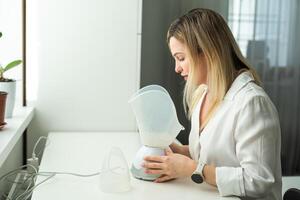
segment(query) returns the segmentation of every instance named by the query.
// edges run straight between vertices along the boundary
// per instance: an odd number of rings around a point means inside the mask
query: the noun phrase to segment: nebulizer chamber
[[[173,102],[170,96],[166,90],[162,87],[157,85],[151,85],[143,88],[137,91],[132,97],[129,101],[131,105],[136,118],[137,123],[140,135],[142,146],[137,153],[133,162],[131,169],[132,174],[137,178],[147,180],[152,180],[156,179],[160,175],[153,175],[145,174],[144,171],[145,170],[142,166],[143,158],[148,155],[164,155],[164,151],[174,140],[180,131],[184,129],[178,120],[175,107]]]

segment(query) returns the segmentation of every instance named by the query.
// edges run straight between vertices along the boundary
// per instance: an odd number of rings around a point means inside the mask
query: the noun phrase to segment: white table
[[[84,178],[66,175],[56,175],[54,178],[44,183],[35,189],[31,200],[64,200],[68,199],[77,200],[106,200],[112,200],[116,199],[127,200],[142,200],[177,199],[182,200],[187,199],[191,200],[196,199],[214,200],[219,199],[239,199],[235,197],[227,197],[229,198],[220,197],[216,188],[205,184],[198,185],[192,182],[190,178],[173,180],[173,181],[162,183],[149,182],[136,179],[131,176],[131,182],[132,188],[129,192],[123,193],[104,193],[99,188],[99,176],[94,177]],[[40,171],[58,171],[71,172],[85,174],[90,174],[101,170],[101,164],[105,155],[109,152],[111,148],[115,146],[120,148],[123,152],[130,166],[136,152],[140,148],[140,143],[138,133],[132,132],[54,132],[49,134],[48,139],[48,144],[45,149],[40,167]],[[37,179],[37,183],[45,178],[40,177]]]
[[[287,190],[291,188],[295,188],[300,189],[300,176],[284,176],[286,177],[282,177],[282,195],[284,195],[284,194]]]

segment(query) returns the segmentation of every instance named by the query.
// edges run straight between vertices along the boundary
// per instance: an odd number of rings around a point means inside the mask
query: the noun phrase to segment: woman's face
[[[175,72],[181,75],[184,79],[185,80],[187,80],[189,74],[190,66],[190,62],[186,45],[181,42],[174,37],[170,37],[169,45],[171,53],[175,60]],[[205,56],[202,52],[199,56],[199,63],[195,70],[198,85],[202,84],[206,84],[207,80],[207,68]]]

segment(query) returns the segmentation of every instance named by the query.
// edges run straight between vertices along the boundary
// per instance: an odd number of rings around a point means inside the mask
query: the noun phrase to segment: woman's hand
[[[175,178],[191,176],[192,174],[195,170],[197,165],[195,161],[186,156],[179,154],[173,153],[170,148],[165,150],[166,155],[164,156],[147,156],[144,158],[145,162],[144,162],[143,166],[145,169],[145,173],[150,174],[161,174],[161,176],[154,181],[156,182],[162,182],[170,180]]]

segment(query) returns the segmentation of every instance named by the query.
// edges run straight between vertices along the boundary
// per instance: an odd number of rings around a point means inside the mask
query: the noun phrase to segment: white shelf
[[[22,135],[24,131],[27,127],[32,119],[34,114],[34,108],[32,107],[23,107],[15,110],[14,113],[13,117],[8,119],[8,118],[4,121],[8,123],[7,124],[1,131],[0,129],[0,168],[2,165],[5,161],[7,157],[17,142]]]

